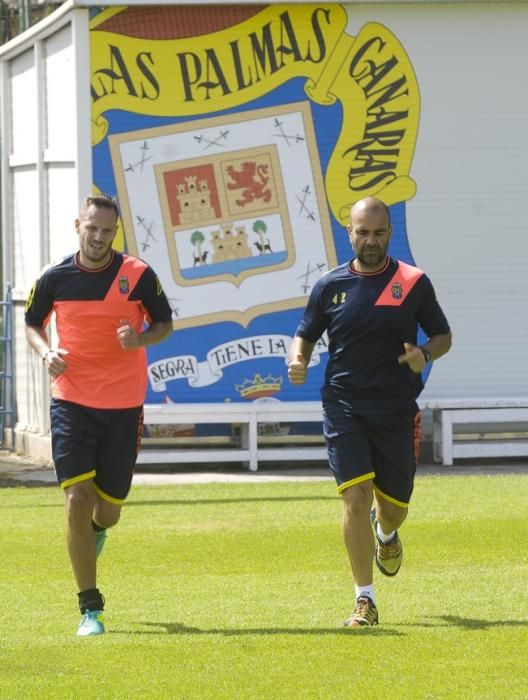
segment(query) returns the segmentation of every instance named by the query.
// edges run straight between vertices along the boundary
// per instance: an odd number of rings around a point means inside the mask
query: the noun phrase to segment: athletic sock
[[[92,527],[95,532],[101,532],[107,529],[97,525],[92,519]]]
[[[84,590],[78,593],[79,607],[82,615],[86,612],[104,610],[104,598],[98,588]]]
[[[356,600],[362,596],[367,596],[375,605],[375,596],[373,583],[369,585],[362,585],[364,586],[355,585]]]
[[[387,544],[391,542],[394,538],[396,532],[394,529],[391,533],[387,534],[384,533],[381,528],[379,523],[378,521],[376,531],[379,539],[385,544]]]

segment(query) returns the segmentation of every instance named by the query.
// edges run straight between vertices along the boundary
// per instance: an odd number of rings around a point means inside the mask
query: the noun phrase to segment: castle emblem
[[[223,223],[220,230],[214,230],[211,234],[211,241],[214,250],[212,258],[213,263],[228,261],[249,257],[253,254],[248,245],[248,236],[243,225],[234,227],[231,223]]]
[[[206,179],[201,179],[198,181],[195,175],[184,176],[184,182],[177,183],[177,192],[176,197],[179,204],[180,214],[179,218],[181,224],[189,224],[201,222],[205,219],[211,219],[215,217],[215,210],[211,205],[211,194],[208,183]]]

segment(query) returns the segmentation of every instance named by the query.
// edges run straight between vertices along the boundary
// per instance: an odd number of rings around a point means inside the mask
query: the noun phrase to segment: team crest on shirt
[[[401,299],[403,295],[403,289],[401,283],[397,282],[396,282],[392,285],[391,289],[391,293],[393,298],[396,299]]]
[[[118,284],[119,292],[122,294],[128,294],[129,292],[129,281],[127,277],[125,276],[121,276],[118,280]]]

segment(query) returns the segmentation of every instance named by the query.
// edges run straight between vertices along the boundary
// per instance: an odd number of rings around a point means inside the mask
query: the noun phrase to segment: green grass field
[[[1,565],[0,570],[0,699],[33,698],[184,698],[329,698],[451,698],[524,699],[528,697],[528,598],[527,593],[528,475],[489,476],[418,476],[410,515],[401,532],[405,548],[404,566],[394,580],[376,576],[380,626],[353,632],[340,626],[353,607],[353,589],[340,532],[341,504],[332,481],[134,487],[119,526],[110,533],[100,564],[100,586],[106,598],[106,635],[81,639],[74,636],[78,618],[75,591],[64,544],[64,517],[61,493],[55,488],[12,488],[0,490]]]

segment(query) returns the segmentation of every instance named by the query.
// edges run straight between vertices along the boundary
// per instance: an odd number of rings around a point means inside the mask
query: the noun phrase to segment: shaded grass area
[[[376,574],[380,627],[353,632],[340,626],[353,606],[353,589],[340,532],[341,504],[332,482],[304,482],[190,485],[134,488],[120,523],[110,534],[100,564],[100,586],[106,598],[107,633],[100,638],[76,639],[77,612],[75,590],[65,550],[62,495],[54,488],[0,490],[0,526],[2,531],[0,681],[0,698],[445,698],[528,698],[526,659],[528,648],[528,610],[527,593],[528,475],[488,476],[419,476],[409,517],[401,531],[406,553],[401,571],[393,580]]]

